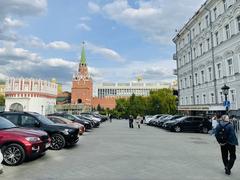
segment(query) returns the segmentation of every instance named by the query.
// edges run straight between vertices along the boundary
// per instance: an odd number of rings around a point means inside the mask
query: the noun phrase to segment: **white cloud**
[[[180,27],[193,15],[194,11],[201,7],[199,5],[205,1],[203,0],[197,2],[190,0],[167,0],[169,1],[161,0],[136,1],[137,6],[135,7],[131,6],[127,0],[123,0],[119,1],[113,1],[104,5],[100,8],[102,13],[105,17],[115,21],[141,33],[144,38],[149,41],[153,41],[162,44],[170,44],[175,32],[174,30]]]
[[[6,17],[3,22],[3,27],[7,28],[11,28],[22,27],[24,24],[22,21],[15,19],[10,18],[12,17]]]
[[[91,27],[84,23],[79,23],[77,26],[78,29],[87,31],[91,31]]]
[[[68,50],[72,47],[66,42],[62,41],[53,41],[55,42],[51,42],[46,46],[49,48],[63,50]]]
[[[98,46],[91,43],[87,42],[87,47],[86,45],[87,49],[89,49],[92,53],[97,54],[98,54],[106,58],[107,59],[114,61],[120,62],[124,62],[125,61],[123,57],[120,56],[120,54],[113,50],[108,48]]]
[[[80,21],[90,21],[91,19],[91,17],[85,16],[81,17],[80,16]]]
[[[1,16],[3,17],[7,14],[12,14],[17,15],[21,17],[25,16],[29,16],[42,14],[46,10],[47,6],[47,0],[30,0],[32,1],[26,0],[1,0],[0,3],[1,10],[0,13],[0,18]]]
[[[88,2],[88,7],[90,11],[90,12],[95,13],[99,12],[100,10],[100,6],[97,4],[92,2]]]

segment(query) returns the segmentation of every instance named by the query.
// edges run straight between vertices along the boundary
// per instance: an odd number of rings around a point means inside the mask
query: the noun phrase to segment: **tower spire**
[[[84,47],[85,43],[86,42],[82,42],[82,48],[81,57],[80,64],[82,65],[86,65],[86,56]]]

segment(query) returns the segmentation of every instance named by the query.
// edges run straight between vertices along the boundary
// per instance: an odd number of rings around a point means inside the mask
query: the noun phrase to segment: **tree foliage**
[[[5,106],[5,97],[2,95],[0,95],[0,106]]]
[[[119,117],[126,118],[130,115],[133,115],[135,118],[137,115],[141,115],[141,116],[149,114],[149,115],[158,114],[175,114],[176,112],[176,96],[173,95],[173,91],[169,89],[162,89],[157,91],[152,91],[148,97],[137,96],[136,97],[134,93],[130,98],[126,99],[127,98],[117,99],[116,102],[116,109],[112,110],[115,115]]]

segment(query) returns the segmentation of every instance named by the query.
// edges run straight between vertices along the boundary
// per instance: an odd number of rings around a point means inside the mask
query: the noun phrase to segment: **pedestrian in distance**
[[[110,124],[112,121],[113,116],[114,115],[110,114],[109,118]]]
[[[219,121],[220,121],[221,117],[221,115],[219,114],[217,114],[213,116],[211,120],[212,122],[212,135],[216,134],[215,133],[215,131]]]
[[[133,126],[133,122],[134,120],[132,115],[130,115],[129,118],[129,128],[135,128]]]
[[[141,119],[142,119],[140,115],[138,115],[135,121],[137,125],[138,128],[140,128]]]
[[[233,166],[236,159],[236,146],[238,145],[238,141],[233,125],[230,123],[229,118],[226,114],[222,118],[222,120],[218,122],[218,124],[215,130],[215,136],[217,140],[220,145],[222,157],[222,160],[225,167],[225,174],[229,175],[231,174],[231,170]]]

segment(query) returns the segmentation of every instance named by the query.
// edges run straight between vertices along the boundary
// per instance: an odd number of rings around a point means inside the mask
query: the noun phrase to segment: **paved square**
[[[220,149],[213,136],[195,133],[173,133],[156,128],[143,125],[141,129],[136,128],[132,129],[128,129],[128,121],[120,120],[114,120],[113,123],[106,122],[102,124],[100,128],[95,129],[91,132],[85,134],[80,139],[78,145],[72,148],[59,151],[53,151],[49,150],[46,155],[34,161],[27,162],[17,167],[4,167],[4,174],[0,175],[0,179],[7,180],[28,180],[32,179],[37,180],[80,180],[82,179],[89,180],[158,180],[156,179],[167,180],[222,180],[227,179],[236,180],[240,180],[240,164],[238,158],[232,171],[232,175],[229,177],[224,174],[223,167],[220,156]],[[239,147],[237,147],[237,159],[239,156]]]

